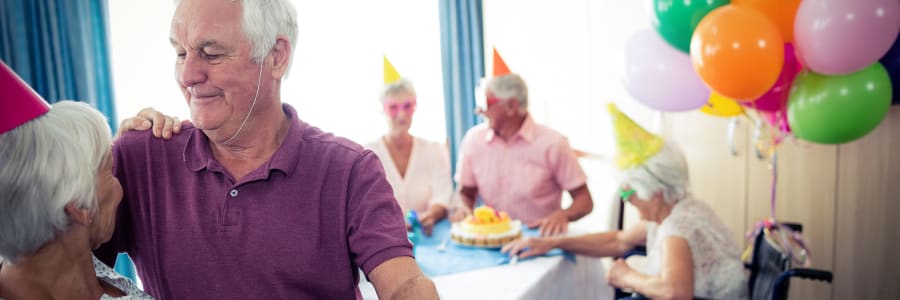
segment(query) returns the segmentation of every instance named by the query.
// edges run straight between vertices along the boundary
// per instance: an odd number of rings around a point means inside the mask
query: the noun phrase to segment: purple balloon
[[[802,69],[802,67],[797,59],[793,45],[789,43],[784,45],[784,65],[778,78],[773,87],[762,96],[751,102],[740,102],[743,106],[756,109],[762,111],[772,112],[783,109],[786,105],[789,95],[792,83],[797,75]]]
[[[624,84],[628,92],[641,103],[656,110],[673,112],[695,110],[707,103],[711,92],[694,70],[689,55],[674,48],[664,41],[658,33],[648,28],[637,32],[626,41],[624,60],[625,67],[624,78]]]
[[[893,45],[890,49],[880,60],[880,61],[887,71],[889,75],[892,84],[893,98],[892,104],[900,104],[900,37],[896,37]]]
[[[804,66],[818,73],[829,75],[840,75],[855,72],[869,66],[883,56],[891,46],[900,28],[900,1],[896,0],[812,0],[802,1],[797,11],[794,25],[795,43],[799,57]]]

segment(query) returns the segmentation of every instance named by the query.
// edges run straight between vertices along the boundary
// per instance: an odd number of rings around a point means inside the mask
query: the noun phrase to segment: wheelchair
[[[780,223],[768,222],[761,226],[754,236],[752,250],[749,262],[745,262],[745,269],[749,275],[748,282],[749,299],[758,300],[766,299],[779,300],[787,299],[791,278],[822,281],[831,283],[833,275],[830,271],[806,268],[793,268],[795,260],[779,241],[770,237],[772,232],[781,231],[782,234],[801,234],[803,229],[801,224],[795,223]],[[614,299],[649,299],[639,294],[626,292],[619,289],[615,289]],[[637,255],[646,257],[646,247],[640,246],[625,253],[622,258],[626,258]],[[620,231],[623,227],[624,205],[620,205],[618,225]]]

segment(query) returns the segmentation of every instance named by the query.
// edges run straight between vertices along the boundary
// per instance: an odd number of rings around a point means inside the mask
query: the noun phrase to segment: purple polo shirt
[[[128,252],[135,262],[146,292],[160,299],[359,299],[357,268],[362,268],[366,274],[387,259],[412,255],[400,208],[385,177],[382,165],[374,153],[350,141],[322,131],[299,120],[293,107],[283,104],[284,111],[292,124],[285,139],[270,161],[236,182],[212,155],[208,139],[202,131],[187,125],[180,134],[167,141],[155,138],[147,131],[126,133],[114,144],[115,172],[123,187],[124,199],[119,209],[117,228],[112,240],[95,252],[108,265],[114,264],[116,252]]]

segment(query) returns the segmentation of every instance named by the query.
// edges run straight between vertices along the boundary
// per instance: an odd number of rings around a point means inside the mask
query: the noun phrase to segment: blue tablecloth
[[[422,234],[418,234],[415,242],[414,251],[417,263],[424,273],[429,277],[449,274],[507,264],[511,261],[508,254],[500,253],[500,249],[487,249],[463,246],[449,240],[444,251],[439,251],[438,246],[450,237],[450,221],[444,220],[435,225],[432,236],[427,237]],[[574,260],[574,255],[555,248],[543,256],[551,256],[564,255],[567,259]],[[529,229],[523,225],[523,236],[538,236],[539,232],[535,229]],[[528,259],[520,259],[520,263]]]

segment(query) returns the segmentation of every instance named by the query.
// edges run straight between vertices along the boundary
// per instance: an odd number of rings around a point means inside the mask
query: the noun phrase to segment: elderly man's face
[[[490,128],[494,130],[499,130],[510,116],[513,115],[510,113],[515,111],[510,106],[511,102],[515,102],[515,99],[507,99],[505,100],[497,98],[491,91],[485,91],[486,102],[485,107],[480,109],[480,113],[487,119]]]
[[[204,130],[220,130],[226,134],[237,131],[249,110],[257,91],[260,75],[265,75],[261,69],[262,64],[253,64],[251,60],[251,45],[244,37],[242,29],[242,10],[240,1],[200,0],[184,0],[177,9],[171,24],[170,40],[177,56],[176,63],[176,79],[191,110],[191,117],[195,126]],[[264,83],[259,89],[259,98],[261,102],[270,94]],[[268,82],[266,76],[262,76],[263,82]]]

